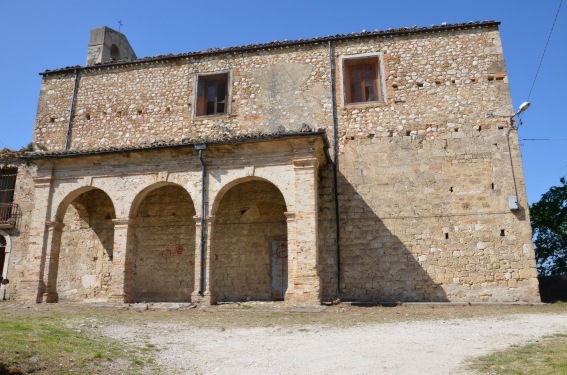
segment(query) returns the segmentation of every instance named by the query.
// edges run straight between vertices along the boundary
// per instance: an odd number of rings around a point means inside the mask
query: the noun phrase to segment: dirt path
[[[149,323],[143,327],[138,326],[114,325],[106,328],[104,333],[115,338],[121,338],[133,343],[142,342],[150,343],[159,348],[158,360],[168,373],[189,374],[356,374],[467,374],[462,365],[466,358],[481,355],[516,344],[531,342],[544,335],[567,332],[567,314],[525,314],[494,318],[459,319],[360,325],[349,328],[332,328],[312,325],[293,327],[245,328],[222,328],[216,329],[190,328],[186,325],[174,323],[159,324]]]

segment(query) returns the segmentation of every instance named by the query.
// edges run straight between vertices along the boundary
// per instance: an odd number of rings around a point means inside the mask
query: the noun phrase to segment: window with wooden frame
[[[378,56],[370,56],[372,57],[346,58],[343,61],[343,72],[344,96],[345,104],[361,103],[382,101],[383,100],[380,88],[380,69]]]
[[[226,114],[228,113],[229,77],[229,73],[222,73],[218,74],[202,75],[198,76],[197,89],[196,116],[206,116]]]

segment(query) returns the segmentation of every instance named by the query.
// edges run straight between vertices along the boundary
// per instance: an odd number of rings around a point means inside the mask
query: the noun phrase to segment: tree
[[[531,205],[530,211],[538,273],[541,275],[562,274],[567,274],[567,183],[564,176],[560,181],[562,185],[551,187],[548,192],[542,195],[541,199]]]

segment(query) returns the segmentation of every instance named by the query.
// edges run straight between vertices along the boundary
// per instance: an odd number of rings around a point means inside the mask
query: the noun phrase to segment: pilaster
[[[320,280],[318,274],[318,225],[317,218],[318,160],[314,158],[306,158],[293,161],[295,176],[295,202],[296,212],[286,212],[288,227],[288,260],[289,264],[288,287],[285,298],[286,302],[297,303],[320,304]]]
[[[30,221],[28,250],[25,260],[25,267],[23,280],[20,283],[22,300],[29,301],[41,302],[46,298],[47,288],[47,278],[48,274],[47,253],[51,249],[47,244],[47,240],[49,236],[46,224],[50,210],[52,187],[53,180],[51,176],[51,172],[47,170],[48,176],[34,177],[34,207],[32,212]]]
[[[52,221],[47,221],[45,224],[46,231],[45,244],[45,248],[48,249],[45,256],[45,261],[47,268],[46,288],[42,298],[42,302],[53,303],[58,302],[57,284],[57,280],[61,239],[62,230],[66,224]]]
[[[216,220],[215,215],[208,215],[205,221],[205,231],[204,236],[205,240],[203,245],[201,238],[201,218],[196,216],[194,217],[196,221],[196,243],[196,250],[195,268],[196,266],[195,290],[192,294],[191,298],[192,302],[211,305],[217,303],[216,295],[214,292],[211,261],[211,249],[212,237]],[[201,286],[201,278],[204,277],[204,287]],[[204,256],[201,255],[203,248],[204,250]]]
[[[129,219],[125,218],[118,218],[112,220],[114,224],[114,239],[112,259],[112,268],[110,286],[109,300],[116,302],[133,302],[133,296],[131,292],[132,272],[127,261],[128,241],[128,231],[131,223]],[[128,269],[131,272],[128,274]]]

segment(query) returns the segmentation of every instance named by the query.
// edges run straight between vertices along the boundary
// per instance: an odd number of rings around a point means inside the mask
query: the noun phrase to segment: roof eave
[[[218,145],[223,145],[241,143],[270,141],[301,137],[318,136],[322,138],[325,148],[329,148],[329,143],[326,137],[326,131],[317,131],[315,132],[285,133],[272,136],[262,136],[230,139],[222,140],[200,141],[192,141],[184,143],[166,144],[159,144],[154,146],[126,148],[106,149],[97,149],[81,151],[66,151],[47,153],[37,153],[19,156],[19,158],[25,160],[61,159],[65,158],[84,157],[97,155],[120,154],[136,152],[153,151],[168,149],[176,149],[193,147],[197,144]]]
[[[328,42],[379,37],[388,37],[392,36],[455,30],[464,29],[496,27],[502,23],[498,21],[476,21],[478,22],[461,23],[427,27],[417,27],[392,29],[368,32],[345,34],[323,37],[317,37],[305,40],[301,39],[297,40],[267,43],[223,48],[172,55],[143,58],[131,61],[125,61],[101,64],[90,66],[75,66],[41,72],[38,74],[45,76],[52,74],[60,74],[78,71],[140,64],[175,60],[193,57],[199,57],[258,50],[262,50],[312,44],[318,44]]]

